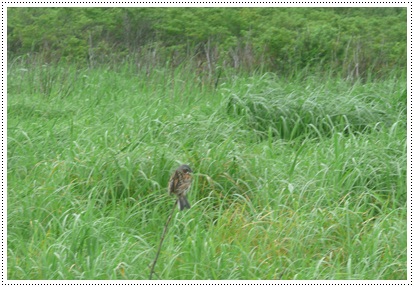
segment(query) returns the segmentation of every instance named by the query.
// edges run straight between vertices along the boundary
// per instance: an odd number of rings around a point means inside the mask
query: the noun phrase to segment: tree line
[[[305,70],[358,78],[371,76],[380,77],[396,70],[406,71],[406,37],[407,13],[406,8],[7,8],[8,61],[21,57],[36,58],[45,63],[65,61],[91,67],[102,65],[116,66],[122,62],[132,62],[137,69],[144,69],[149,72],[156,67],[165,66],[177,67],[184,64],[201,73],[211,76],[216,75],[223,69],[232,69],[249,72],[258,70],[274,72],[283,75],[293,75]]]

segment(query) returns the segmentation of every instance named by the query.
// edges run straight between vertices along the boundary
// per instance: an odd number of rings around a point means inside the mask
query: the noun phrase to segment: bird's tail
[[[182,196],[178,196],[178,207],[180,211],[184,210],[185,208],[189,208],[191,207],[185,195],[180,195]]]

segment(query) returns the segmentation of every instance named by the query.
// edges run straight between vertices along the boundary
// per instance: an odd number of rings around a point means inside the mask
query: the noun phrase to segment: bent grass
[[[164,224],[174,202],[166,193],[167,182],[173,167],[180,163],[189,163],[198,174],[190,194],[192,209],[173,215],[157,264],[158,279],[407,279],[406,239],[406,162],[405,81],[392,78],[378,82],[352,83],[339,79],[285,81],[271,74],[227,77],[213,90],[199,84],[196,77],[184,70],[156,71],[151,75],[133,73],[127,68],[114,71],[101,69],[81,70],[71,67],[41,67],[14,65],[8,72],[8,145],[7,241],[8,279],[148,279]]]

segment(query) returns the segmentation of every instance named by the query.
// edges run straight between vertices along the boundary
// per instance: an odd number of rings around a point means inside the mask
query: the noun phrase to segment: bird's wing
[[[171,178],[169,182],[169,194],[174,193],[177,187],[179,179],[178,176],[177,172],[175,172]]]

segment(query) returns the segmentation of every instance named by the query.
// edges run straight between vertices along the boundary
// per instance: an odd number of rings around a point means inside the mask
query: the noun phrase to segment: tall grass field
[[[125,62],[112,69],[99,68],[81,69],[69,64],[37,65],[15,60],[8,66],[7,132],[7,279],[148,279],[166,221],[174,205],[174,198],[166,194],[169,176],[181,164],[189,164],[194,171],[193,184],[188,196],[192,209],[174,213],[158,258],[153,279],[258,279],[269,280],[310,279],[407,279],[406,129],[406,78],[396,73],[382,79],[361,81],[310,74],[284,79],[272,73],[254,73],[247,75],[225,70],[216,85],[206,84],[200,76],[185,67],[152,69],[148,74]]]

